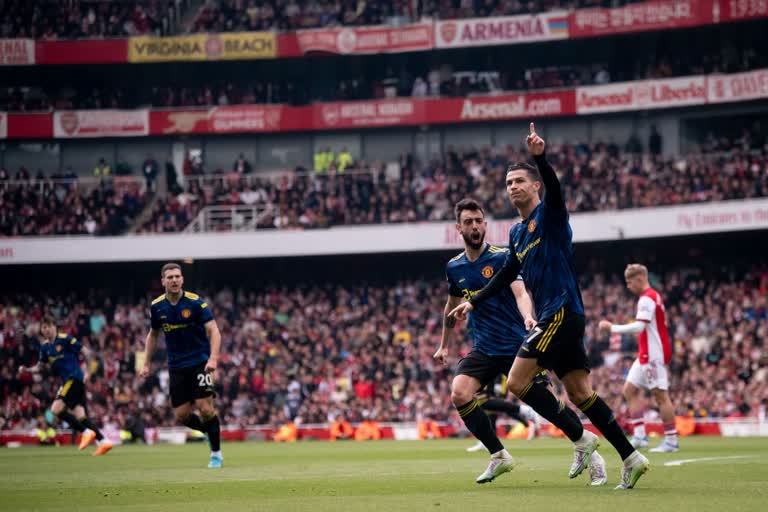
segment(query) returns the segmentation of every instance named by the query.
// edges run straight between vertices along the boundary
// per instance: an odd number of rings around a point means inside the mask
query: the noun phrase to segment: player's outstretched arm
[[[210,373],[215,372],[217,367],[220,353],[221,341],[221,335],[219,329],[215,320],[210,320],[204,324],[205,330],[210,342],[210,355],[205,367],[205,371]]]
[[[154,329],[150,329],[145,340],[145,353],[144,364],[139,374],[141,378],[146,378],[150,372],[150,365],[153,354],[157,345],[157,341],[159,336],[159,331]]]
[[[468,301],[461,304],[452,310],[449,315],[460,320],[465,318],[468,313],[477,305],[492,297],[505,288],[509,287],[519,273],[521,269],[520,263],[515,254],[510,252],[507,257],[503,266],[494,276],[483,289],[479,291]]]
[[[481,303],[497,294],[504,289],[510,286],[520,273],[521,266],[516,254],[511,250],[507,255],[503,266],[488,283],[488,284],[473,296],[469,301],[473,307]]]
[[[614,324],[607,320],[601,320],[598,326],[599,330],[607,332],[623,334],[627,333],[636,334],[641,332],[645,329],[646,325],[642,320],[636,320],[627,324],[619,325]]]
[[[448,364],[448,354],[453,334],[453,330],[456,324],[456,318],[450,315],[451,311],[460,304],[462,298],[453,295],[449,295],[444,309],[442,335],[439,347],[433,357],[436,361],[445,366]]]
[[[526,330],[531,330],[536,324],[534,313],[533,303],[526,289],[525,284],[521,279],[517,279],[511,284],[512,291],[515,297],[518,308],[524,320]]]
[[[526,139],[529,153],[532,155],[542,178],[546,192],[544,200],[547,207],[565,211],[566,207],[564,198],[559,180],[554,170],[547,160],[545,153],[545,141],[536,133],[534,123],[531,121],[529,134]]]
[[[41,366],[40,362],[39,362],[32,366],[25,366],[23,365],[19,366],[18,372],[21,373],[37,373],[41,370]]]

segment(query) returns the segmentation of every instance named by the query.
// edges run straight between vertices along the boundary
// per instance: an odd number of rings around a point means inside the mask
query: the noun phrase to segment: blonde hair
[[[647,267],[641,264],[634,263],[627,265],[624,274],[626,278],[630,278],[635,277],[641,275],[647,278],[648,276],[648,271]]]

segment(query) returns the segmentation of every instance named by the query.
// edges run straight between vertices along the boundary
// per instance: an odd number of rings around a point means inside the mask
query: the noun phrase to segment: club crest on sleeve
[[[182,310],[181,315],[182,317],[186,319],[190,318],[191,314],[191,310],[186,308]]]
[[[483,268],[481,272],[484,278],[490,278],[494,275],[494,270],[492,266],[488,265],[484,267]]]
[[[57,344],[55,347],[57,352],[61,352],[62,350],[62,346]]]
[[[536,221],[535,219],[531,219],[528,225],[528,229],[529,233],[533,233],[535,230],[537,226]]]

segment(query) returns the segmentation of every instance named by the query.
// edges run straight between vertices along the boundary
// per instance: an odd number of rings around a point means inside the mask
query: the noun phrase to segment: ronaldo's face
[[[526,170],[522,169],[517,169],[508,172],[506,178],[506,189],[511,202],[517,208],[529,204],[536,196],[537,198],[540,185],[538,181],[535,181],[530,178]]]
[[[171,293],[175,294],[180,292],[183,286],[183,277],[179,269],[172,269],[165,272],[162,281],[163,286],[165,287],[166,293]]]
[[[460,221],[457,225],[457,229],[462,236],[466,245],[476,250],[483,246],[487,223],[484,218],[483,213],[479,211],[463,210],[460,215]]]

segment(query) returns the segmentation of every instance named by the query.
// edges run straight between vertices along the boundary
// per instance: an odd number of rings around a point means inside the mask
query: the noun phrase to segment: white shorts
[[[669,386],[668,372],[665,364],[660,361],[650,361],[646,364],[641,364],[637,358],[633,363],[627,375],[627,381],[639,387],[649,390],[656,389],[667,390]]]

